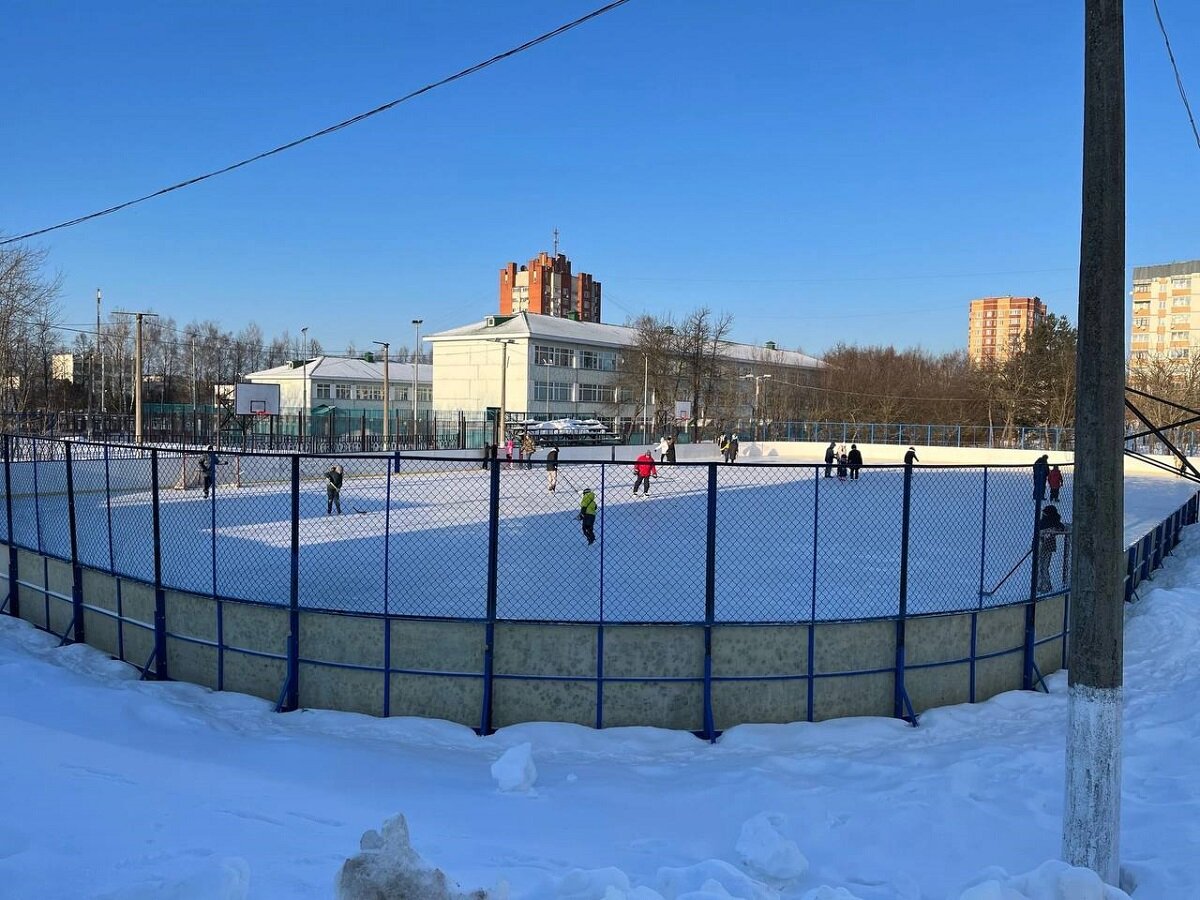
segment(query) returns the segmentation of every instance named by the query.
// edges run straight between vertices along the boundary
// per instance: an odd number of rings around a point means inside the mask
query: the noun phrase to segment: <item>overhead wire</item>
[[[1165,43],[1167,54],[1174,73],[1176,84],[1184,106],[1198,148],[1200,148],[1200,131],[1194,118],[1186,92],[1173,52],[1170,41],[1160,10],[1158,0],[1152,0],[1156,18]]]
[[[109,215],[143,202],[219,176],[349,127],[433,90],[469,76],[554,38],[627,3],[630,0],[613,0],[604,6],[519,45],[375,108],[351,117],[338,123],[224,167],[180,182],[128,201],[54,225],[0,240],[0,246],[24,240]]]

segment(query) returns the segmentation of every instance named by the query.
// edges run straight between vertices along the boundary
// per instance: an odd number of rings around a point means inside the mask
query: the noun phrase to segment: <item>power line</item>
[[[1153,0],[1153,5],[1157,21],[1164,40],[1169,59],[1173,70],[1177,86],[1179,92],[1198,147],[1200,147],[1200,131],[1197,127],[1176,61],[1174,57],[1169,38],[1159,7],[1158,0]]]
[[[143,202],[227,173],[348,127],[393,108],[398,105],[440,87],[469,76],[495,64],[552,39],[624,4],[630,0],[614,0],[604,6],[528,41],[440,80],[428,84],[397,99],[318,131],[222,168],[178,183],[132,200],[51,226],[6,239],[0,240],[1,246],[69,227],[100,217],[111,214]]]

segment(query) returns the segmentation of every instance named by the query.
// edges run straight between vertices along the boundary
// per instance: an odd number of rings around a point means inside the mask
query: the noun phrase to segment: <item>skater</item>
[[[1044,501],[1046,498],[1046,487],[1049,470],[1048,455],[1044,454],[1033,464],[1033,497],[1035,501]]]
[[[338,516],[342,514],[340,499],[340,492],[343,481],[343,470],[340,465],[334,464],[324,473],[327,481],[326,487],[327,497],[327,515],[332,514],[334,507],[336,506]]]
[[[660,464],[664,464],[668,461],[667,457],[670,449],[670,444],[667,437],[663,436],[658,444],[659,460]]]
[[[726,434],[722,434],[719,440],[720,449],[724,463],[728,464],[730,461],[730,445],[729,438]]]
[[[831,440],[825,452],[825,467],[824,478],[831,478],[834,461],[836,456],[835,449],[836,443]]]
[[[848,455],[849,473],[850,480],[854,481],[859,479],[859,471],[863,463],[863,458],[861,453],[856,444],[852,444]]]
[[[1039,537],[1037,589],[1039,593],[1049,592],[1052,588],[1050,569],[1053,556],[1056,551],[1058,534],[1069,534],[1069,526],[1063,522],[1056,506],[1050,504],[1043,508],[1037,528]]]
[[[532,468],[533,462],[532,457],[536,450],[536,446],[532,437],[529,433],[525,433],[521,442],[521,454],[526,461],[526,468]]]
[[[211,443],[199,460],[199,466],[202,477],[203,497],[207,499],[211,490],[213,489],[217,466],[226,464],[226,461],[220,460]]]
[[[551,446],[548,451],[546,464],[548,492],[556,492],[559,450],[556,446]]]
[[[505,449],[506,469],[512,469],[512,460],[514,448],[514,442],[512,438],[508,437],[505,442]]]
[[[736,462],[739,450],[739,441],[736,433],[733,433],[729,442],[729,457],[728,462],[732,463]]]
[[[649,490],[651,477],[657,477],[657,471],[650,453],[647,451],[640,455],[636,461],[634,467],[636,478],[632,493],[637,496],[639,487],[643,487],[643,495],[647,497]]]
[[[676,463],[676,438],[672,435],[668,440],[667,459],[667,463],[673,465]]]
[[[581,524],[581,529],[589,545],[593,544],[595,540],[594,525],[598,507],[594,492],[589,487],[582,492],[580,507],[580,511],[577,517]]]
[[[904,457],[904,465],[909,468],[911,468],[914,462],[919,462],[919,458],[918,458],[914,447],[910,445]]]
[[[837,458],[836,471],[838,481],[845,482],[847,478],[848,464],[848,455],[843,446],[839,451]]]
[[[1063,476],[1058,465],[1054,465],[1047,476],[1047,481],[1050,491],[1050,502],[1055,503],[1059,502],[1060,490],[1063,483]]]

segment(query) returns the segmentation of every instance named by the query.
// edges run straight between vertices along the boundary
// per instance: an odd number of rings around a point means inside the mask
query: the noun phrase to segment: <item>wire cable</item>
[[[440,80],[428,84],[401,97],[323,129],[222,168],[186,180],[123,203],[51,226],[32,231],[13,237],[0,240],[0,246],[24,240],[114,213],[143,202],[219,176],[351,126],[433,90],[469,76],[556,37],[625,4],[630,0],[614,0],[604,6],[528,41]]]
[[[1173,70],[1178,90],[1185,108],[1198,148],[1200,148],[1200,131],[1197,127],[1171,46],[1168,34],[1160,12],[1158,0],[1152,0],[1157,21],[1164,40],[1169,59]]]

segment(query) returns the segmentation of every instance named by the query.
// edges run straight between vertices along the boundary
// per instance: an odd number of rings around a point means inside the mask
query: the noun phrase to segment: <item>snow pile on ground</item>
[[[246,900],[249,894],[250,882],[250,870],[247,862],[239,858],[229,858],[205,866],[183,877],[157,879],[102,894],[96,900]]]
[[[768,880],[778,882],[788,882],[803,876],[808,869],[808,861],[794,842],[782,834],[788,820],[781,814],[764,812],[743,823],[735,849],[742,863],[747,869]]]
[[[337,880],[337,900],[380,900],[384,898],[431,900],[501,900],[496,896],[482,890],[464,893],[439,869],[429,866],[411,847],[407,824],[402,814],[385,821],[381,833],[371,829],[364,833],[360,842],[361,853],[345,861]]]
[[[527,742],[515,746],[506,751],[491,767],[491,773],[500,791],[525,793],[531,791],[537,779],[537,771],[532,759],[532,745]]]
[[[1129,895],[1118,888],[1106,885],[1097,874],[1089,869],[1073,867],[1059,860],[1050,860],[1028,873],[1010,877],[1002,870],[988,870],[970,887],[960,895],[959,900],[1131,900]]]

